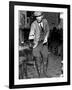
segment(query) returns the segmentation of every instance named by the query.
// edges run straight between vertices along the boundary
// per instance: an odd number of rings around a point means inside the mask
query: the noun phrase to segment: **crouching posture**
[[[43,18],[43,13],[41,12],[36,11],[35,13],[34,11],[35,18],[36,16],[36,20],[32,23],[30,32],[29,36],[29,40],[32,41],[33,41],[34,44],[33,49],[33,56],[35,57],[36,61],[37,68],[39,76],[40,78],[41,70],[41,66],[43,63],[43,71],[45,75],[46,76],[47,76],[46,72],[47,70],[47,66],[46,68],[47,64],[48,52],[47,43],[47,39],[49,35],[49,26],[47,20]]]

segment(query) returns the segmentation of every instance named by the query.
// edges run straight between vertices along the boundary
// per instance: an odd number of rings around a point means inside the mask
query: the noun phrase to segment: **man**
[[[47,64],[48,52],[47,43],[47,39],[49,35],[49,26],[47,20],[43,18],[43,16],[42,12],[36,11],[35,10],[34,15],[36,18],[36,20],[32,23],[30,32],[29,36],[29,40],[34,42],[33,50],[33,54],[36,59],[36,63],[39,76],[40,78],[41,70],[41,61],[43,60],[43,70],[45,75],[47,76],[46,72],[47,66],[46,68]],[[42,57],[42,60],[41,59]]]

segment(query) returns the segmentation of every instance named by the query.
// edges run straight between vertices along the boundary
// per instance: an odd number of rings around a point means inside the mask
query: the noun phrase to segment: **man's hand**
[[[29,47],[32,48],[33,48],[34,45],[33,40],[34,39],[29,40],[30,42]]]
[[[37,42],[36,42],[33,47],[34,48],[36,48],[38,44]]]
[[[46,38],[43,42],[43,45],[47,43],[47,39]]]

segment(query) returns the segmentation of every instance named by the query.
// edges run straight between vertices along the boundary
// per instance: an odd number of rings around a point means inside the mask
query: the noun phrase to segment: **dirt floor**
[[[59,76],[63,73],[62,66],[61,60],[62,61],[60,56],[53,55],[51,52],[48,57],[48,61],[47,70],[47,76],[48,78],[55,77],[61,77]],[[28,66],[26,68],[25,70],[24,68],[23,70],[24,73],[25,71],[26,70],[26,75],[25,73],[22,75],[24,76],[19,79],[31,78],[39,78],[37,70],[38,69],[34,66],[36,65],[26,65]],[[40,76],[40,78],[42,78],[46,77],[43,72],[42,72]],[[22,67],[20,70],[21,72]],[[26,76],[27,73],[27,78]],[[22,58],[23,58],[23,57],[22,56]]]

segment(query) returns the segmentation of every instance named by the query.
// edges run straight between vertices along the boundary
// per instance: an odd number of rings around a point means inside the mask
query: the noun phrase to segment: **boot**
[[[36,58],[35,62],[36,64],[37,72],[40,79],[41,67],[40,58]]]
[[[48,77],[47,72],[47,60],[44,59],[43,64],[43,71],[45,76]]]

